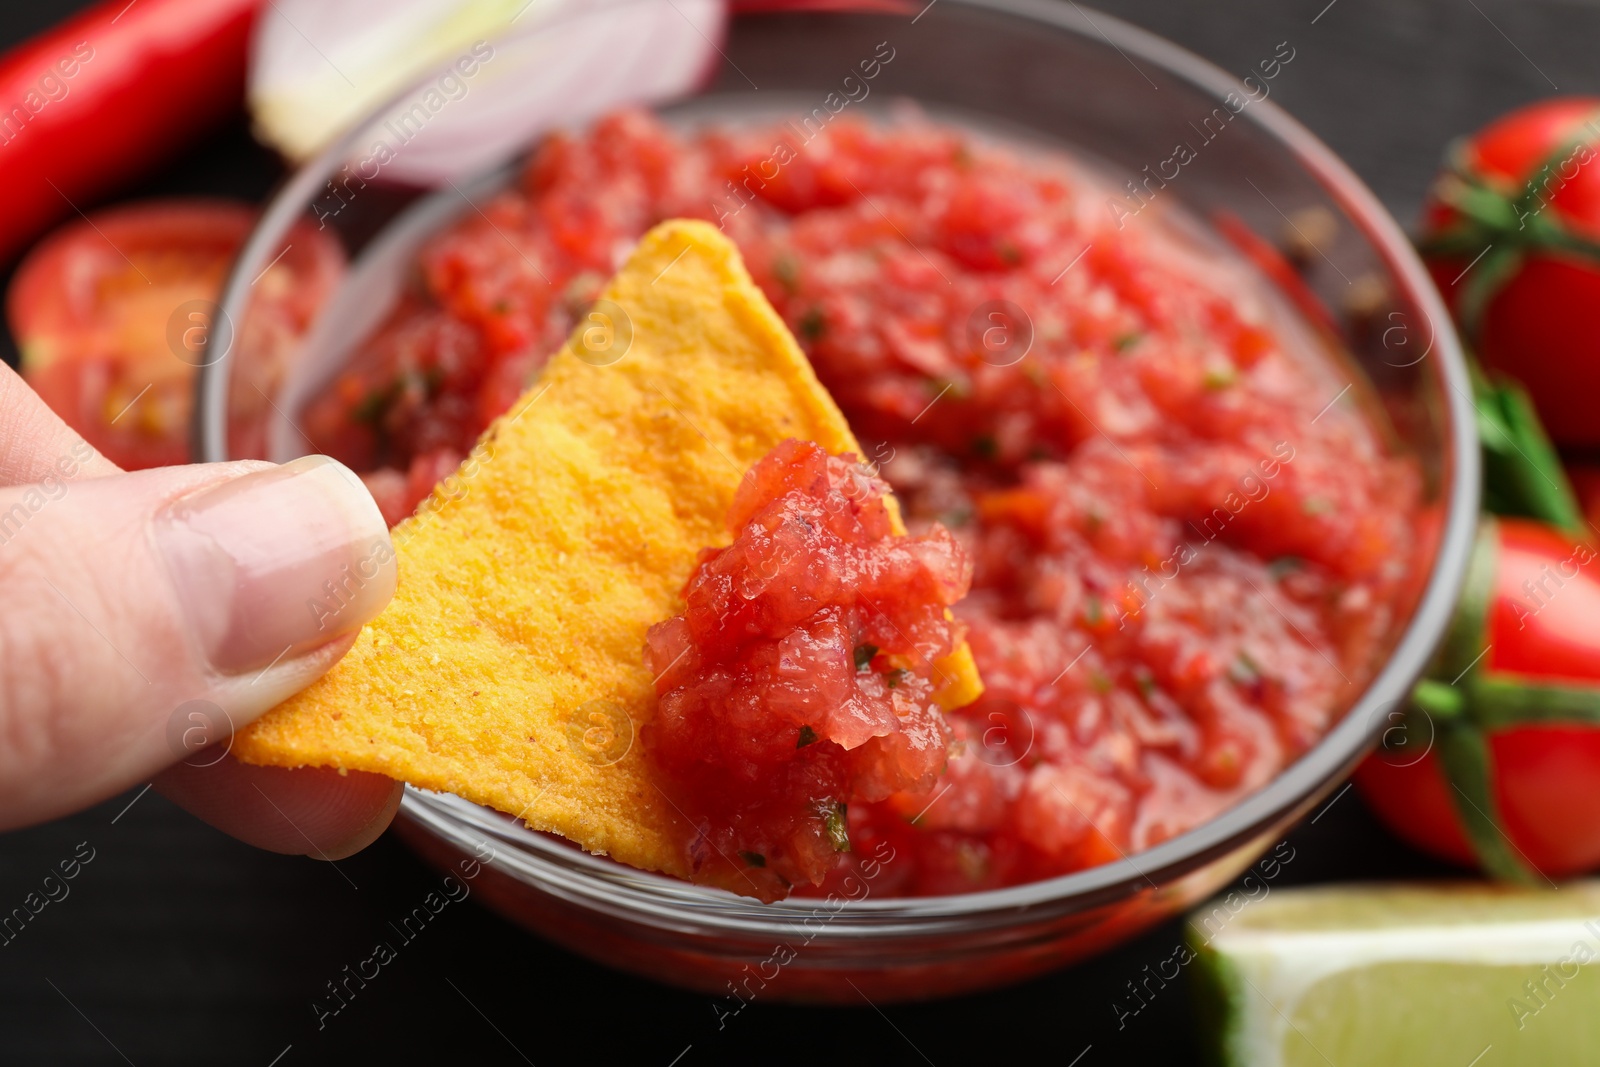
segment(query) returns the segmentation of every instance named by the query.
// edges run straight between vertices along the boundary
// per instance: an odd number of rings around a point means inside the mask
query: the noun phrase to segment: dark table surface
[[[300,1063],[349,1061],[706,1064],[745,1061],[812,1063],[821,1056],[862,1062],[951,1064],[1013,1059],[1065,1064],[1192,1062],[1199,1056],[1182,977],[1119,1027],[1113,1003],[1144,965],[1165,958],[1181,934],[1176,922],[1083,965],[1017,987],[955,1000],[886,1008],[798,1009],[756,1002],[720,1032],[709,1001],[597,966],[528,935],[474,904],[447,912],[320,1032],[309,1004],[344,964],[363,958],[390,918],[434,887],[437,879],[402,846],[388,838],[339,866],[256,852],[187,817],[155,793],[133,792],[70,818],[0,836],[0,906],[19,901],[83,841],[96,856],[70,890],[0,952],[0,1063]],[[1600,6],[1578,0],[1103,0],[1096,6],[1157,32],[1238,74],[1284,39],[1296,47],[1295,77],[1278,82],[1274,97],[1346,159],[1404,224],[1411,222],[1444,143],[1512,107],[1551,93],[1600,93],[1593,43],[1600,38]],[[1353,791],[1289,838],[1297,853],[1278,884],[1439,875],[1449,873],[1406,850],[1372,820]],[[275,157],[253,143],[241,120],[126,196],[208,193],[260,199],[282,175]],[[12,0],[0,11],[0,45],[47,26],[77,4],[25,5]]]

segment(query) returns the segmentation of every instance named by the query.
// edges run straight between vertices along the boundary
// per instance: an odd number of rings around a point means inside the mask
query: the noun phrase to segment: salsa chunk
[[[972,574],[966,554],[946,529],[936,525],[916,537],[894,534],[887,484],[853,455],[830,455],[814,443],[785,440],[747,473],[730,508],[731,545],[706,549],[683,591],[685,611],[649,631],[645,661],[656,677],[658,708],[645,737],[674,801],[697,828],[688,846],[698,876],[773,900],[797,884],[819,883],[849,848],[848,805],[881,801],[902,790],[925,791],[945,769],[949,733],[934,696],[941,683],[937,662],[955,650],[964,630],[946,610],[967,592]]]

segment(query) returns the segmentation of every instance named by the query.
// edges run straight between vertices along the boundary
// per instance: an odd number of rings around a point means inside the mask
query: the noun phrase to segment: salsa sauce
[[[919,771],[892,795],[848,806],[852,851],[837,853],[824,892],[885,841],[897,857],[875,873],[874,886],[896,894],[953,894],[1051,877],[1138,852],[1204,821],[1264,784],[1326,731],[1370,679],[1406,589],[1421,480],[1412,462],[1390,453],[1348,370],[1287,312],[1241,257],[1191,240],[1154,207],[1131,219],[1107,209],[1107,188],[1064,158],[1008,150],[925,120],[877,126],[841,118],[817,133],[791,125],[677,132],[643,112],[619,112],[580,134],[553,134],[532,154],[517,183],[433,238],[421,254],[414,286],[305,419],[317,446],[360,468],[391,521],[400,520],[527,386],[640,234],[665,217],[701,217],[723,225],[898,497],[913,535],[947,527],[972,567],[971,593],[955,607],[988,690],[978,702],[943,717],[952,742],[947,773],[929,783]]]

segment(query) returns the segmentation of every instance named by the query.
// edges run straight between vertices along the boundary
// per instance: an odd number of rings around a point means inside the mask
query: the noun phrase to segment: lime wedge
[[[1196,957],[1203,1023],[1214,1030],[1221,1063],[1243,1067],[1363,1067],[1369,1065],[1468,1067],[1600,1063],[1600,881],[1552,889],[1528,889],[1469,884],[1335,886],[1273,891],[1252,900],[1237,892],[1192,914],[1188,939]]]

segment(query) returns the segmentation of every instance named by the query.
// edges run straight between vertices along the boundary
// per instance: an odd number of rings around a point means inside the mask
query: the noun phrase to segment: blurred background
[[[1008,1047],[1064,1064],[1190,1062],[1200,1055],[1182,975],[1134,1016],[1117,1017],[1128,986],[1182,941],[1174,922],[1087,964],[1021,986],[967,999],[887,1008],[805,1009],[756,1003],[721,1027],[708,999],[612,972],[540,942],[471,903],[450,907],[341,1013],[319,1028],[309,1004],[344,967],[366,957],[396,916],[436,884],[436,877],[399,844],[386,840],[338,866],[257,852],[193,820],[153,793],[131,792],[72,818],[0,836],[0,902],[23,898],[59,859],[86,841],[95,857],[64,899],[0,952],[0,1063],[296,1063],[394,1061],[697,1064],[744,1062],[809,1063],[823,1056],[861,1062],[948,1064],[1009,1059]],[[1448,141],[1519,105],[1550,94],[1600,94],[1592,43],[1600,38],[1600,6],[1578,0],[1233,0],[1202,5],[1178,0],[1105,0],[1094,7],[1162,35],[1237,75],[1285,39],[1297,49],[1293,75],[1274,84],[1273,98],[1343,157],[1408,229]],[[1453,874],[1402,846],[1370,817],[1353,791],[1341,793],[1289,837],[1292,856],[1276,885]],[[260,201],[284,175],[277,155],[255,143],[242,116],[116,198],[212,194]],[[0,43],[8,47],[83,6],[64,2],[0,7]]]

